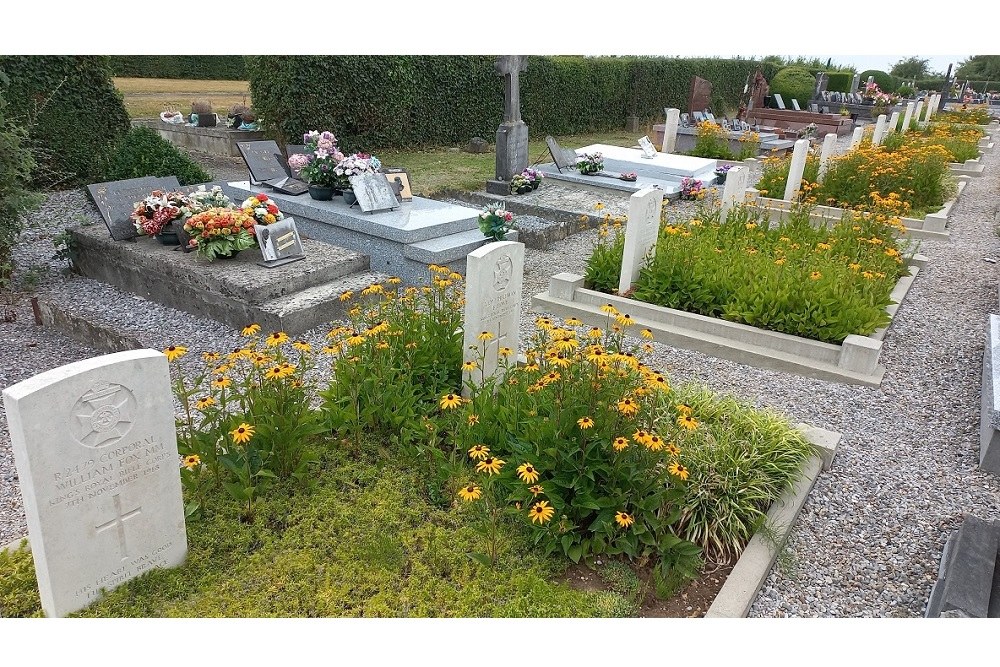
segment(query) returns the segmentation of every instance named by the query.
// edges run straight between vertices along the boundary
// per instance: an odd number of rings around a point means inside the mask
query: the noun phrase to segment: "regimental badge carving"
[[[125,436],[132,429],[136,407],[136,400],[132,392],[122,385],[108,382],[98,382],[75,403],[71,411],[70,430],[74,440],[87,447],[96,448],[113,444]]]
[[[498,260],[495,266],[494,273],[494,286],[497,292],[505,290],[511,281],[513,272],[513,263],[510,255],[505,255]]]

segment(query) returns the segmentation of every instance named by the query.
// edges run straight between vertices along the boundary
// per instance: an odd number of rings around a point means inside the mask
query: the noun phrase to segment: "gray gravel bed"
[[[952,212],[951,241],[924,241],[920,251],[931,259],[917,279],[884,342],[883,361],[888,369],[881,389],[843,385],[745,366],[656,343],[653,363],[667,370],[677,380],[693,380],[787,414],[793,421],[804,421],[843,433],[844,438],[833,469],[821,475],[798,520],[785,551],[750,612],[755,616],[920,616],[936,573],[943,541],[965,513],[1000,519],[1000,480],[978,471],[979,388],[986,314],[997,309],[997,268],[982,257],[1000,258],[1000,242],[993,231],[993,216],[1000,204],[997,183],[999,157],[987,155],[985,177],[973,180]],[[183,343],[191,347],[188,363],[197,364],[197,351],[235,348],[242,339],[226,325],[154,304],[85,278],[61,275],[52,255],[51,237],[63,228],[96,214],[79,191],[53,194],[31,220],[38,225],[27,234],[16,255],[23,267],[42,263],[51,267],[39,290],[43,298],[56,298],[127,332],[154,348]],[[0,388],[54,367],[97,354],[52,329],[34,326],[26,298],[17,305],[18,321],[0,326],[7,352],[0,357]],[[530,311],[531,296],[546,289],[549,277],[561,271],[581,273],[598,233],[590,229],[542,250],[527,250],[522,308],[522,337],[530,334],[537,313]],[[26,533],[5,420],[0,423],[0,544]],[[326,326],[302,336],[315,344],[321,343]],[[671,210],[679,213],[691,205],[674,203]],[[846,149],[850,136],[839,140]]]

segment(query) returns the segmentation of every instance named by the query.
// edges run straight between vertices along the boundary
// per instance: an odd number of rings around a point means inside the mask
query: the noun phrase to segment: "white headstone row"
[[[791,159],[789,172],[783,198],[784,200],[791,201],[795,199],[800,188],[810,144],[809,139],[800,139],[795,142]]]
[[[825,177],[826,172],[828,168],[828,163],[833,154],[838,136],[834,133],[829,133],[825,135],[821,150],[817,181],[822,183]]]
[[[24,505],[43,611],[50,617],[63,616],[83,608],[99,597],[102,589],[112,589],[154,567],[172,567],[183,562],[187,550],[171,385],[167,358],[156,350],[137,350],[92,358],[54,369],[4,389],[3,398]]]
[[[660,189],[650,186],[631,195],[629,202],[629,211],[625,235],[625,242],[619,284],[619,293],[625,293],[637,279],[646,257],[654,252],[660,226],[660,216],[664,194]]]

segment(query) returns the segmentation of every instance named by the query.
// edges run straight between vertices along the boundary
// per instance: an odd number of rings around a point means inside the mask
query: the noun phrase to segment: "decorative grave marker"
[[[394,190],[390,185],[384,174],[378,173],[365,173],[349,177],[352,189],[357,199],[358,204],[362,212],[376,212],[394,209],[400,206]]]
[[[257,264],[271,268],[294,262],[306,258],[294,218],[287,217],[282,220],[269,225],[254,225],[255,233],[262,252],[263,260]]]
[[[749,169],[744,166],[734,166],[727,173],[723,191],[720,220],[724,223],[733,204],[743,203],[748,183]]]
[[[924,101],[922,100],[916,102],[914,112],[913,119],[919,123],[922,111],[923,113]]]
[[[666,116],[662,149],[662,153],[674,153],[676,146],[678,128],[680,120],[680,113],[679,109],[673,108],[666,108],[665,111]]]
[[[139,236],[134,225],[129,218],[135,207],[136,202],[141,201],[154,190],[162,190],[167,191],[177,189],[181,186],[176,177],[146,177],[87,185],[87,191],[99,210],[113,239],[118,241],[131,239]]]
[[[625,242],[618,291],[623,294],[629,289],[638,276],[647,254],[654,251],[659,232],[664,192],[650,185],[631,195],[629,201],[629,212],[625,235]]]
[[[795,199],[799,191],[808,153],[810,143],[808,139],[798,139],[794,144],[789,173],[783,199],[790,201]]]
[[[713,84],[707,80],[694,76],[691,81],[691,85],[689,90],[688,107],[689,112],[693,115],[696,120],[702,120],[697,117],[697,112],[704,112],[710,107],[713,90]]]
[[[180,565],[187,551],[170,376],[166,356],[154,350],[135,350],[88,359],[50,370],[2,391],[27,520],[31,547],[43,610],[49,617],[64,616],[91,604],[104,589],[110,590],[152,568]]]
[[[890,116],[887,128],[887,132],[893,132],[897,131],[896,127],[897,129],[900,114],[898,111],[894,111]]]
[[[786,108],[782,96],[778,93],[774,93],[773,97],[779,109],[785,110]]]
[[[251,174],[252,183],[257,184],[264,183],[270,180],[287,178],[289,175],[283,163],[280,149],[274,141],[246,141],[237,143],[238,149]]]
[[[860,83],[860,74],[856,73],[852,78],[850,89],[849,93],[856,93],[859,87]]]
[[[508,348],[511,352],[510,363],[516,363],[519,346],[519,333],[525,247],[522,242],[500,241],[484,245],[470,253],[467,258],[466,281],[466,301],[464,315],[464,332],[463,361],[476,361],[479,366],[476,370],[463,372],[463,380],[479,384],[498,371],[501,348]],[[492,336],[488,341],[479,339],[484,331]],[[468,395],[470,389],[465,385],[462,395]]]
[[[793,109],[793,110],[797,111],[801,111],[798,101],[795,97],[791,101]]]
[[[828,167],[828,162],[833,154],[837,139],[836,133],[829,133],[825,135],[821,150],[818,174],[818,182],[822,182]]]

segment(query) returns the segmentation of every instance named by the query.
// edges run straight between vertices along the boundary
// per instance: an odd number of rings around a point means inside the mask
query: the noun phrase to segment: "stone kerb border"
[[[968,160],[962,163],[949,163],[949,170],[954,174],[972,177],[979,177],[983,175],[985,167],[980,161],[983,154],[980,152],[980,157]]]
[[[751,538],[724,584],[706,613],[705,618],[740,618],[745,617],[770,573],[772,567],[791,532],[798,515],[821,472],[830,470],[842,437],[839,433],[801,423],[796,426],[815,448],[815,453],[806,463],[797,482],[787,489],[778,500],[773,503],[767,514],[767,532],[759,531]],[[30,553],[30,543],[26,536],[15,540],[6,545],[0,545],[0,551],[16,551],[24,541]]]
[[[799,423],[798,428],[816,449],[816,454],[808,460],[798,481],[773,503],[767,514],[767,533],[759,531],[752,537],[707,612],[704,618],[745,618],[766,580],[795,523],[796,519],[821,472],[830,470],[842,434]]]
[[[560,273],[551,277],[548,291],[535,295],[532,300],[532,306],[563,317],[575,316],[591,326],[605,326],[609,317],[599,309],[608,302],[623,313],[628,313],[636,324],[635,331],[650,328],[657,341],[683,349],[689,349],[744,364],[826,380],[878,387],[886,370],[878,362],[885,334],[891,323],[867,336],[850,335],[839,345],[814,340],[660,306],[584,288],[584,277],[569,273]],[[891,294],[892,303],[885,311],[893,318],[921,267],[925,265],[927,257],[915,255],[910,261],[910,275],[902,277]]]
[[[958,200],[967,185],[967,176],[959,176],[957,191],[954,199],[947,201],[939,211],[927,214],[923,219],[905,217],[901,220],[911,238],[946,239],[950,237],[946,227],[951,209]],[[782,213],[788,212],[795,203],[787,200],[760,196],[758,189],[750,188],[746,192],[745,201],[768,209],[771,221],[779,220]],[[812,214],[813,221],[839,221],[848,210],[829,206],[817,205]]]
[[[989,314],[985,337],[984,355],[981,388],[980,451],[980,469],[1000,476],[1000,390],[1000,328],[1000,315]]]

